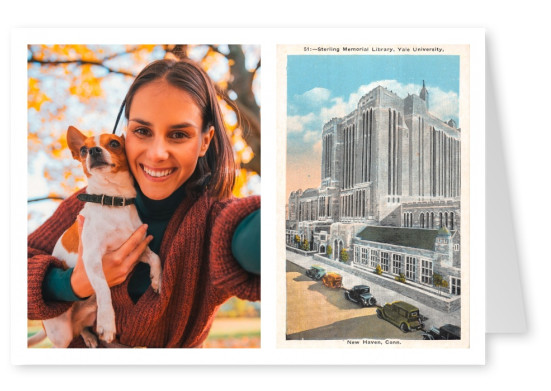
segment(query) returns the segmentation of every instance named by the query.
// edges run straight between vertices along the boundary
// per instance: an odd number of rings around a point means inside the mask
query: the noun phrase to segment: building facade
[[[391,275],[403,275],[412,282],[429,285],[433,283],[432,275],[436,272],[455,284],[451,294],[460,294],[460,237],[461,215],[460,201],[461,189],[461,132],[453,120],[444,121],[431,114],[428,109],[429,93],[423,81],[423,87],[418,95],[412,94],[403,99],[380,85],[360,99],[355,110],[341,118],[333,118],[323,126],[320,188],[294,191],[289,197],[287,244],[293,245],[291,238],[299,237],[308,239],[309,250],[324,254],[335,260],[346,258],[356,267],[372,270],[378,266]],[[381,234],[386,229],[392,229],[394,237],[407,238],[404,243]],[[386,237],[386,243],[374,238]]]

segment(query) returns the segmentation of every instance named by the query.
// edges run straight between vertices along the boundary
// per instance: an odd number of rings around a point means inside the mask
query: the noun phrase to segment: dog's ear
[[[70,125],[67,132],[67,143],[71,151],[73,158],[80,161],[80,148],[84,145],[84,141],[87,137],[81,133],[78,129]]]

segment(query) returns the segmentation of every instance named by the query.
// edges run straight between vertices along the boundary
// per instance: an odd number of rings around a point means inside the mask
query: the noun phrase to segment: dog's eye
[[[88,151],[86,147],[84,146],[80,148],[80,153],[81,157],[85,157],[86,156]]]
[[[109,145],[110,147],[115,149],[120,147],[120,145],[121,145],[119,141],[115,140],[111,140],[109,143]]]

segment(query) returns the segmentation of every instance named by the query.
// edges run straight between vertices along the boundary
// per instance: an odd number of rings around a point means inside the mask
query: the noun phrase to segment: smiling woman
[[[144,231],[140,228],[121,247],[103,255],[103,268],[120,270],[124,277],[111,280],[106,272],[107,282],[112,289],[113,305],[116,315],[116,343],[102,343],[106,347],[202,347],[218,308],[232,296],[254,301],[260,298],[260,198],[255,196],[238,199],[230,197],[236,174],[232,149],[223,121],[215,87],[206,73],[190,60],[164,60],[152,62],[136,77],[125,98],[125,116],[128,122],[125,143],[129,167],[136,181],[136,206],[141,220],[147,224],[149,247],[160,256],[163,266],[161,295],[152,294],[149,265],[135,262],[135,252],[143,245]],[[61,261],[51,256],[51,249],[64,230],[73,223],[83,205],[76,197],[80,191],[64,202],[49,220],[29,236],[28,319],[44,319],[61,315],[72,302],[81,300],[81,294],[89,284],[82,267],[64,270]],[[80,336],[71,341],[70,347],[84,347],[84,342]]]
[[[149,84],[140,89],[134,97],[129,115],[126,143],[127,153],[133,175],[138,182],[142,191],[147,197],[157,200],[164,199],[187,181],[194,172],[199,158],[204,156],[208,148],[214,133],[214,127],[210,126],[208,130],[203,132],[203,123],[200,109],[188,93],[161,80]]]

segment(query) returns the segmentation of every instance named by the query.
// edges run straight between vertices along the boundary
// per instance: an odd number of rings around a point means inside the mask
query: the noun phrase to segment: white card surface
[[[522,330],[524,322],[504,324],[502,315],[511,302],[503,300],[502,291],[514,292],[515,304],[522,305],[517,265],[515,271],[515,249],[504,250],[503,237],[515,237],[506,226],[501,234],[488,233],[489,243],[508,253],[491,259],[501,265],[507,259],[512,261],[502,278],[492,279],[485,271],[490,269],[486,256],[485,221],[494,209],[485,207],[485,199],[501,198],[490,190],[503,186],[502,182],[495,187],[488,178],[496,171],[493,162],[485,169],[485,159],[499,157],[499,152],[485,145],[485,116],[484,29],[268,29],[219,29],[79,30],[50,29],[23,29],[14,31],[12,43],[12,129],[27,128],[27,82],[26,45],[32,43],[56,44],[70,35],[72,42],[106,44],[114,42],[151,43],[180,40],[190,43],[218,42],[253,43],[262,46],[262,166],[262,340],[260,349],[192,350],[188,349],[76,350],[30,349],[26,348],[26,273],[24,249],[26,241],[26,208],[27,188],[16,181],[26,175],[26,141],[23,133],[12,133],[12,204],[13,244],[11,257],[12,299],[12,362],[16,364],[165,364],[200,365],[204,364],[291,365],[371,364],[375,365],[440,364],[485,364],[485,332],[517,332]],[[278,344],[283,336],[286,308],[281,299],[285,294],[285,283],[280,266],[285,260],[281,245],[285,243],[285,199],[279,195],[285,184],[280,163],[285,141],[281,139],[288,125],[281,120],[277,107],[282,103],[278,95],[278,70],[277,45],[350,45],[362,46],[467,45],[469,49],[469,97],[463,110],[467,110],[470,133],[468,140],[469,160],[463,162],[468,173],[469,203],[469,239],[469,266],[468,311],[462,315],[462,321],[468,323],[468,342],[460,346],[430,345],[421,340],[409,346],[372,348],[364,346],[325,346],[324,342],[317,345],[284,347]],[[499,211],[500,218],[507,218]]]

